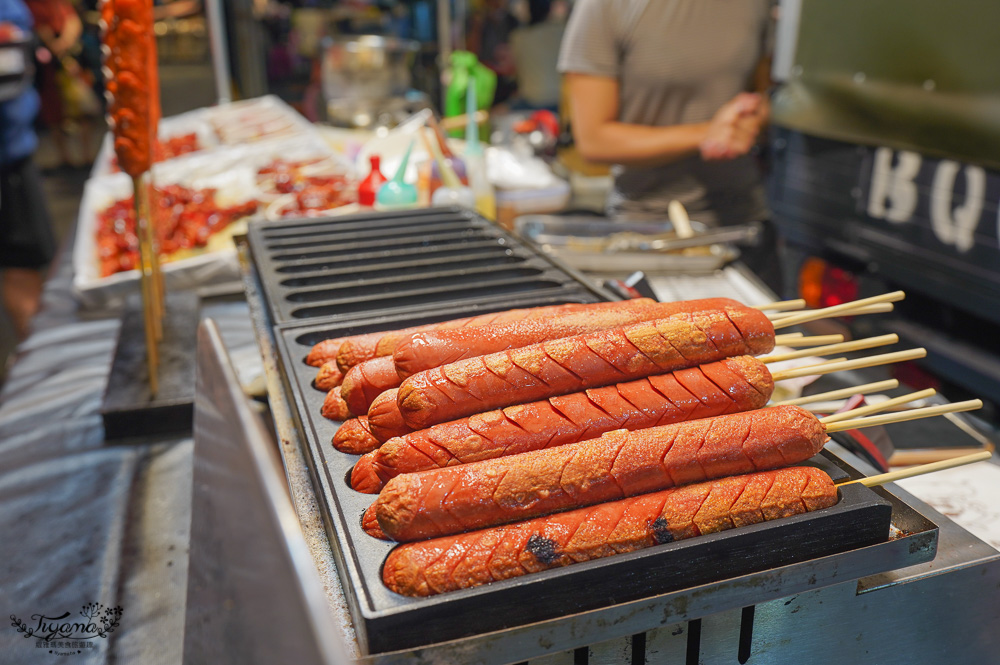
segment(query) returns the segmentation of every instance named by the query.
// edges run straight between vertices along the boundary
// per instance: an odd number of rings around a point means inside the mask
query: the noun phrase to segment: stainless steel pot
[[[419,48],[419,42],[369,35],[331,39],[325,45],[322,62],[322,82],[329,118],[333,123],[368,128],[379,115],[380,109],[398,102],[410,89],[414,57]]]

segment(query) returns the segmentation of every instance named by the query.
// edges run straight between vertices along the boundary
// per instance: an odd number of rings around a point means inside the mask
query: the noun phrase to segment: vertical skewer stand
[[[191,432],[195,375],[194,350],[199,312],[199,297],[193,293],[165,294],[152,214],[151,196],[153,189],[146,175],[134,178],[136,223],[140,252],[140,297],[130,299],[126,305],[107,389],[102,406],[106,440],[118,441],[153,435]]]

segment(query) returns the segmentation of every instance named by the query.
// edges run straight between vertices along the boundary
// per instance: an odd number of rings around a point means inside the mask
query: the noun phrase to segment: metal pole
[[[450,0],[438,0],[437,5],[437,25],[439,53],[438,62],[439,70],[441,74],[441,109],[445,108],[446,100],[447,85],[443,78],[443,75],[449,65],[451,52],[453,48],[451,38],[451,23]]]
[[[228,61],[227,48],[227,39],[223,14],[221,0],[205,0],[206,18],[209,30],[213,70],[217,93],[217,103],[222,104],[232,102],[231,89],[231,75]]]

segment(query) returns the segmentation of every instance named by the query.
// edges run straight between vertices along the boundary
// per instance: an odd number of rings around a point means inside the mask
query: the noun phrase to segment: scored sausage
[[[337,451],[353,454],[362,454],[372,451],[381,444],[372,436],[366,416],[362,416],[344,421],[332,438],[332,445]]]
[[[774,328],[764,314],[755,308],[728,308],[677,314],[670,317],[551,341],[465,360],[415,374],[404,380],[398,391],[398,402],[404,423],[413,430],[498,408],[663,373],[739,355],[757,355],[770,351],[774,345]]]
[[[780,406],[633,431],[617,430],[591,440],[479,462],[400,475],[388,481],[372,508],[384,532],[391,538],[406,542],[480,528],[724,476],[782,467],[803,462],[819,452],[828,438],[823,425],[811,413],[795,406]]]
[[[328,361],[321,366],[314,381],[314,387],[320,390],[327,391],[342,384],[344,376],[335,362]]]
[[[612,304],[616,306],[567,312],[540,319],[519,320],[492,324],[476,329],[459,329],[424,331],[409,336],[398,344],[393,354],[399,376],[405,378],[420,371],[438,367],[464,359],[531,345],[550,340],[646,321],[665,318],[679,313],[719,309],[726,307],[741,308],[745,306],[727,297],[663,303],[642,299]]]
[[[494,458],[591,439],[617,429],[634,430],[760,408],[766,404],[773,391],[773,380],[765,365],[751,356],[739,356],[660,375],[496,410],[437,425],[389,440],[357,462],[351,476],[351,485],[357,491],[377,493],[388,480],[400,474]]]
[[[391,540],[384,533],[379,525],[376,517],[374,511],[369,508],[362,516],[362,528],[371,537],[382,540]]]
[[[376,344],[381,337],[387,333],[383,332],[375,332],[352,336],[328,339],[315,344],[307,355],[305,361],[310,366],[320,367],[327,362],[336,362],[337,355],[342,345],[350,341],[357,341],[362,342],[367,338],[371,338],[371,344]]]
[[[352,413],[361,414],[366,414],[374,400],[385,391],[400,386],[401,380],[397,373],[391,356],[384,356],[365,361],[349,369],[345,375],[341,387],[341,393]]]
[[[400,330],[383,332],[376,339],[350,339],[340,346],[336,357],[339,368],[345,372],[356,364],[377,357],[393,354],[398,343],[412,334],[423,331],[430,330],[460,328],[476,328],[496,322],[507,321],[538,317],[547,317],[563,312],[595,307],[608,307],[621,306],[621,303],[604,303],[588,304],[570,303],[566,304],[508,310],[408,328]]]
[[[833,506],[838,502],[838,490],[826,473],[812,467],[794,467],[708,481],[484,530],[399,546],[390,553],[383,567],[383,582],[391,591],[408,596],[427,596],[503,580],[539,571],[790,516]]]
[[[386,391],[377,397],[372,403],[367,415],[370,428],[373,435],[379,442],[385,442],[392,438],[402,436],[413,431],[404,421],[398,405],[398,389],[394,388]]]
[[[352,415],[346,403],[341,396],[341,387],[337,386],[328,391],[327,395],[321,408],[321,415],[328,419],[343,422],[352,417]]]

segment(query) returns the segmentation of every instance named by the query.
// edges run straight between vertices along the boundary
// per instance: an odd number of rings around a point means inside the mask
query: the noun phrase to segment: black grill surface
[[[252,224],[249,233],[250,245],[275,323],[309,320],[328,316],[366,318],[388,310],[417,313],[446,304],[458,304],[478,308],[491,301],[532,300],[574,302],[606,299],[609,295],[592,287],[493,224],[469,211],[452,208],[436,208],[400,213],[373,213],[326,219]]]

